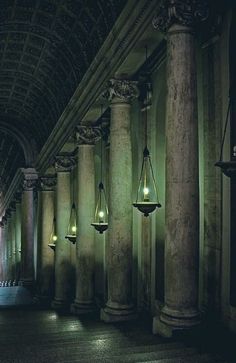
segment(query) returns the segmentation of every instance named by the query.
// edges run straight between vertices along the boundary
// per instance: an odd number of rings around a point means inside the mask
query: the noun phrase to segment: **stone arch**
[[[35,161],[38,153],[37,152],[37,146],[35,141],[31,136],[27,135],[10,123],[2,121],[1,120],[0,127],[0,131],[1,131],[9,135],[15,139],[18,143],[22,149],[24,154],[26,167],[33,166],[34,166]]]

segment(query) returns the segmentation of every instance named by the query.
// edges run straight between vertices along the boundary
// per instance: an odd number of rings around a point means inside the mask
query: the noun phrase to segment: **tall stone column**
[[[75,158],[69,154],[62,154],[56,157],[56,164],[55,166],[57,174],[56,201],[56,222],[57,238],[55,252],[55,296],[52,303],[52,307],[59,310],[69,308],[72,296],[73,287],[71,285],[71,281],[72,269],[70,255],[70,242],[65,237],[67,233],[67,229],[70,215],[71,205],[70,180],[70,173],[75,164]]]
[[[1,285],[4,279],[4,248],[4,240],[3,238],[4,234],[3,230],[4,226],[4,224],[1,220],[0,223],[0,281]]]
[[[93,222],[95,209],[95,177],[94,154],[94,143],[99,139],[101,134],[99,128],[95,128],[83,126],[79,126],[77,134],[78,152],[78,207],[79,205],[77,219],[78,231],[76,247],[76,254],[77,258],[76,263],[76,298],[71,307],[71,311],[76,314],[84,313],[92,311],[95,307],[94,300],[94,251],[94,230],[91,224]]]
[[[166,112],[166,231],[165,254],[165,304],[159,317],[154,318],[153,331],[166,336],[171,336],[174,329],[187,328],[194,326],[199,323],[198,297],[199,214],[199,190],[198,167],[198,131],[196,74],[195,51],[193,25],[196,21],[204,17],[202,3],[201,1],[190,1],[176,0],[172,1],[168,0],[164,2],[153,22],[154,27],[167,33],[167,89]]]
[[[10,234],[11,252],[12,260],[11,275],[12,283],[16,284],[16,245],[15,247],[16,239],[15,223],[16,209],[15,202],[12,202],[10,206],[11,210],[11,221]]]
[[[19,192],[15,194],[15,203],[16,207],[15,222],[15,247],[16,253],[15,257],[16,265],[16,281],[17,283],[20,279],[21,267],[21,193]]]
[[[40,178],[39,202],[38,209],[38,242],[37,265],[37,296],[42,303],[47,303],[51,300],[54,295],[54,253],[48,246],[52,230],[54,215],[54,190],[56,183],[56,177],[52,175],[48,175]]]
[[[2,234],[2,279],[4,284],[7,279],[7,220],[5,216],[4,215],[1,222]]]
[[[108,300],[104,309],[101,310],[101,319],[107,322],[126,320],[132,319],[136,317],[132,300],[132,161],[131,148],[130,125],[130,105],[132,101],[138,94],[136,82],[114,79],[110,81],[109,95],[112,100],[111,106],[110,145],[109,182],[109,217],[107,257],[108,269],[107,268],[108,280]]]
[[[23,169],[24,177],[23,185],[21,225],[21,262],[22,260],[21,269],[21,277],[19,283],[19,285],[27,287],[31,289],[33,288],[35,278],[34,255],[34,188],[36,187],[37,183],[38,176],[34,169],[28,168],[30,169]]]
[[[6,219],[7,217],[6,232],[6,241],[7,261],[7,279],[9,286],[12,284],[13,278],[13,260],[12,241],[12,217],[11,210],[12,209],[8,208],[5,213]]]

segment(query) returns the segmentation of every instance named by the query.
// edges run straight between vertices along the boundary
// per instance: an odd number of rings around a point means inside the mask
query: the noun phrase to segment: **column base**
[[[162,310],[159,316],[153,317],[153,334],[158,334],[164,337],[169,338],[173,336],[174,332],[182,330],[188,330],[197,327],[201,323],[199,311],[194,309],[190,310],[187,310],[183,312],[171,309],[165,306]]]
[[[76,315],[91,313],[96,311],[97,309],[97,307],[94,302],[88,301],[90,302],[83,302],[76,300],[75,300],[73,304],[72,303],[70,309],[71,313],[72,313]]]
[[[109,323],[124,321],[135,320],[138,316],[137,312],[134,308],[133,304],[128,305],[124,305],[115,303],[108,303],[106,307],[100,311],[100,317],[104,322]]]
[[[70,302],[69,301],[55,298],[52,302],[51,305],[52,308],[58,311],[65,312],[63,311],[68,311],[70,306]]]

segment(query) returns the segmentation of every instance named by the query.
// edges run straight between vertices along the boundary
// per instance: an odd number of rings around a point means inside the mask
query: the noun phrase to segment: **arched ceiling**
[[[126,0],[1,0],[0,19],[0,128],[2,123],[12,125],[24,134],[28,132],[37,144],[38,150],[42,147],[79,83],[111,29],[125,4]],[[14,138],[8,137],[6,128],[0,135],[0,142],[6,142],[11,149]],[[11,163],[10,158],[6,163]]]

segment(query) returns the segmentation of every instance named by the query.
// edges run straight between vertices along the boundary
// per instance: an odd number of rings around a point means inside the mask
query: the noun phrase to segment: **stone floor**
[[[30,306],[10,306],[8,310],[4,300],[4,308],[0,310],[0,363],[11,363],[66,363],[73,362],[94,363],[99,362],[110,363],[114,362],[185,363],[236,363],[236,352],[231,349],[236,341],[228,332],[209,331],[204,329],[193,334],[180,335],[170,340],[165,339],[158,336],[153,336],[151,332],[151,318],[142,316],[138,321],[115,324],[106,324],[100,321],[98,315],[92,315],[78,318],[71,315],[59,315],[51,310],[40,310]],[[0,295],[0,306],[2,301],[3,291]]]

